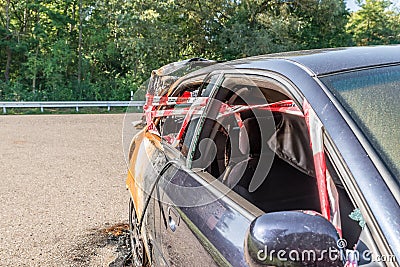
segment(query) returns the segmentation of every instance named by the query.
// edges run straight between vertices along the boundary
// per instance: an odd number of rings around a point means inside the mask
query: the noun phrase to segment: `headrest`
[[[260,155],[262,151],[264,152],[271,149],[267,143],[270,138],[274,135],[275,131],[275,124],[276,120],[270,112],[262,113],[256,112],[256,117],[247,118],[243,120],[243,125],[240,129],[239,136],[239,149],[242,154]],[[262,145],[264,141],[264,146]]]

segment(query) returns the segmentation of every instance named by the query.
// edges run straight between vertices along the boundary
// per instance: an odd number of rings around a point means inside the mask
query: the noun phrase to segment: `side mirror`
[[[320,215],[298,211],[288,211],[286,212],[278,212],[268,213],[256,218],[250,225],[245,242],[245,254],[247,263],[252,266],[343,266],[343,253],[338,246],[340,238],[335,228],[330,222]]]

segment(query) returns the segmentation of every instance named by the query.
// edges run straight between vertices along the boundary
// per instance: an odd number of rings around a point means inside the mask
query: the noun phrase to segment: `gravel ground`
[[[0,116],[0,208],[1,212],[0,229],[0,266],[110,266],[115,266],[123,239],[119,238],[121,231],[115,229],[127,223],[128,200],[129,196],[125,188],[125,180],[127,167],[124,158],[122,146],[122,138],[123,114],[104,114],[102,115],[48,115]]]

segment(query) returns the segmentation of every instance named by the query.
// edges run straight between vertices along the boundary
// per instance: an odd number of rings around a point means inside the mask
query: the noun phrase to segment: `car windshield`
[[[392,173],[400,180],[400,155],[399,150],[400,136],[399,125],[400,109],[400,66],[391,66],[378,68],[362,70],[346,73],[332,75],[321,78],[322,81],[330,90],[341,103],[356,123],[378,153]]]

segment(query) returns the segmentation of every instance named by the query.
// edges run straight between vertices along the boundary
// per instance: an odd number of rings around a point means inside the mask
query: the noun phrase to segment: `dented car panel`
[[[130,166],[126,183],[127,187],[132,195],[135,206],[139,217],[142,217],[143,207],[146,198],[145,189],[149,187],[148,183],[151,183],[151,177],[157,176],[157,170],[153,167],[156,166],[152,163],[156,156],[157,149],[162,149],[160,142],[160,138],[143,130],[137,134],[133,140],[131,147],[134,147],[130,160]],[[146,177],[150,177],[147,180]]]
[[[398,182],[355,123],[324,83],[324,78],[368,68],[382,68],[387,65],[400,65],[400,58],[393,57],[393,53],[400,55],[400,46],[357,48],[282,54],[239,60],[220,65],[215,62],[197,59],[170,64],[152,73],[145,108],[146,127],[133,138],[129,154],[129,170],[126,184],[131,194],[138,220],[140,239],[144,244],[147,263],[156,266],[186,266],[201,259],[202,265],[213,266],[305,265],[310,266],[398,266],[400,246],[398,239],[400,220],[400,192]],[[256,239],[258,248],[269,243],[285,255],[294,251],[300,255],[312,251],[317,257],[310,259],[281,257],[272,253],[265,256],[266,251],[254,251]],[[273,234],[283,230],[279,227],[285,227],[308,242],[289,242],[290,235],[278,237]],[[341,63],[344,55],[367,55],[381,53],[381,57],[371,56],[362,61]],[[271,223],[279,220],[283,216],[291,218],[286,226]],[[303,220],[320,225],[305,232]],[[259,231],[271,231],[266,240],[260,240]],[[336,250],[334,260],[320,251]],[[354,255],[367,254],[374,256],[355,259]],[[281,245],[272,242],[271,238],[282,238]],[[385,256],[391,262],[377,261]],[[330,60],[329,66],[324,65],[325,60]]]

